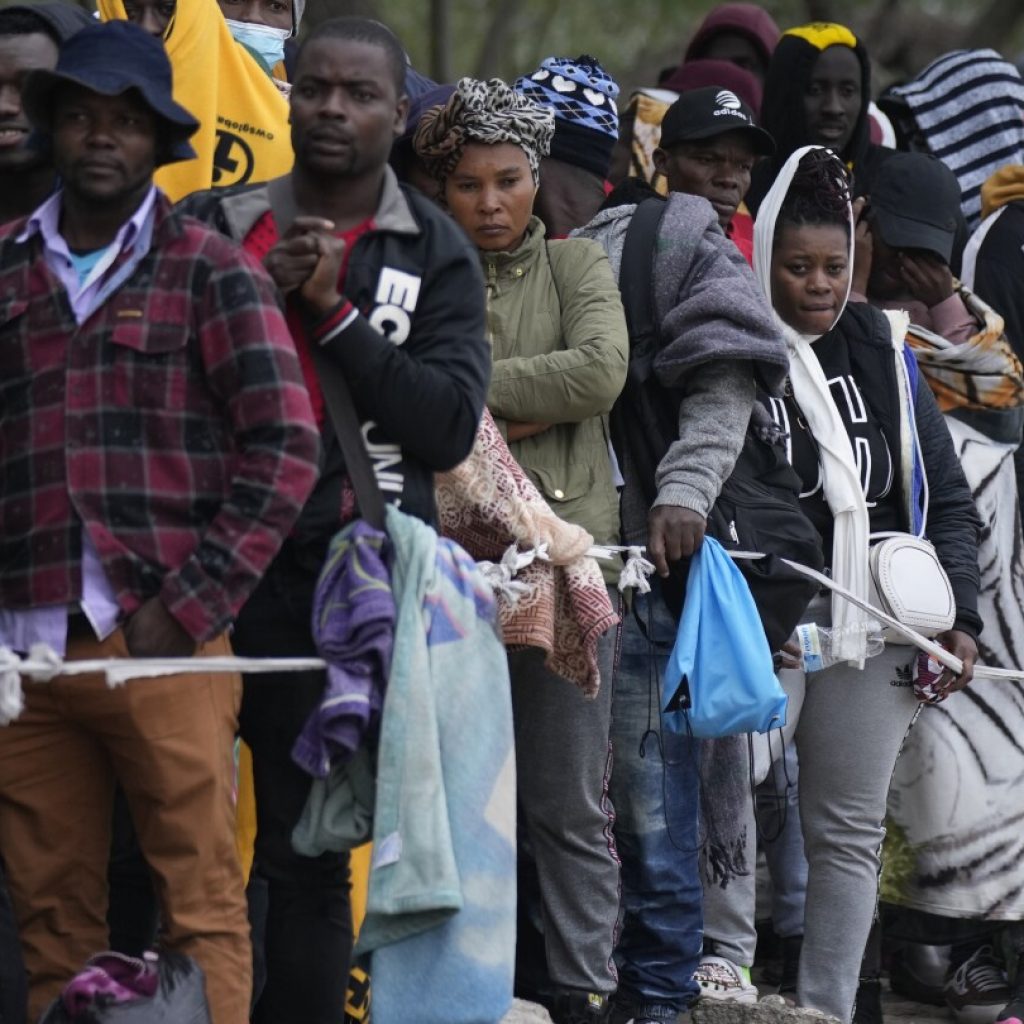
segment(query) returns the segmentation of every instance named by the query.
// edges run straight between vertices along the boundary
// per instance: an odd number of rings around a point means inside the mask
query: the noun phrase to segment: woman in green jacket
[[[543,224],[533,214],[540,158],[547,153],[553,131],[553,114],[497,80],[462,79],[447,104],[426,112],[413,139],[416,153],[437,178],[442,201],[479,250],[486,281],[494,369],[487,403],[514,456],[561,518],[585,528],[600,543],[619,543],[619,522],[616,471],[609,446],[608,415],[625,382],[628,340],[618,289],[601,247],[586,240],[545,241]],[[605,1021],[615,980],[610,967],[618,905],[618,869],[611,838],[611,810],[606,791],[612,677],[617,630],[603,636],[599,652],[603,685],[595,701],[587,703],[576,688],[545,670],[540,650],[510,651],[520,803],[539,878],[548,971],[555,990],[550,1000],[555,1024]],[[619,595],[610,587],[615,608]]]

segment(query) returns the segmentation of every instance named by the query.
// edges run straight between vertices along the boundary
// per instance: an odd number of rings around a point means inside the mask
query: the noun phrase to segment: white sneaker
[[[717,956],[703,956],[693,976],[700,986],[702,998],[737,1001],[743,1003],[756,1003],[758,999],[758,989],[751,983],[749,968],[742,967],[723,957]]]

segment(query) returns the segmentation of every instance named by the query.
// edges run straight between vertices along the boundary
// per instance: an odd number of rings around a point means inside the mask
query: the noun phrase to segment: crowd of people
[[[697,25],[679,63],[627,97],[595,56],[548,57],[515,79],[428,80],[385,24],[357,17],[327,19],[300,36],[303,0],[100,0],[97,16],[48,0],[0,12],[0,1024],[163,1020],[218,1024],[486,1024],[503,1019],[515,996],[546,1008],[554,1024],[686,1022],[699,999],[753,1004],[768,990],[842,1024],[882,1024],[881,986],[948,1008],[958,1024],[1024,1024],[1024,833],[1020,828],[1024,680],[974,679],[976,666],[1024,669],[1024,557],[1018,496],[1024,471],[1024,81],[995,50],[958,50],[879,92],[865,43],[841,23],[780,28],[756,3],[723,3]],[[785,723],[767,733],[694,733],[689,680],[667,701],[662,678],[698,602],[694,577],[718,546],[770,557],[731,568],[761,620],[720,642],[746,650],[786,699]],[[893,542],[920,559],[885,610],[924,631],[945,649],[949,666],[877,622]],[[821,584],[795,583],[771,556],[794,556],[793,541]]]

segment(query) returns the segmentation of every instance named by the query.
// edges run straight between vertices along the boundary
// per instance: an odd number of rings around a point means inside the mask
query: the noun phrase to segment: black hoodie
[[[831,45],[845,45],[830,40],[831,33],[822,32],[822,47],[793,32],[818,29],[827,30],[833,26],[817,25],[790,30],[783,35],[773,54],[766,79],[760,119],[761,126],[771,134],[776,144],[776,155],[762,161],[755,167],[750,188],[744,200],[754,215],[782,167],[795,150],[809,144],[804,109],[804,100],[814,68],[824,49]],[[870,144],[868,108],[870,101],[870,65],[866,49],[858,39],[852,49],[860,64],[862,105],[850,141],[840,156],[855,171],[854,192],[858,194],[856,172],[859,165],[875,156],[872,151],[879,149]]]
[[[56,2],[11,5],[4,8],[5,12],[20,11],[27,12],[41,19],[50,27],[60,43],[65,42],[83,28],[97,24],[96,20],[81,8],[68,3]]]

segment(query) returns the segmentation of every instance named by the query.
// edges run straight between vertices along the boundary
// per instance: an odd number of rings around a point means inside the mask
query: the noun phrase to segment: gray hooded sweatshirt
[[[653,284],[656,322],[661,325],[662,346],[653,364],[657,385],[682,391],[677,436],[668,446],[656,473],[657,497],[654,504],[684,507],[707,517],[741,450],[755,400],[755,380],[771,394],[780,393],[789,366],[785,344],[775,326],[770,309],[741,253],[720,229],[715,211],[704,198],[674,192],[669,198],[658,232]],[[618,279],[625,237],[635,206],[625,205],[602,211],[572,235],[594,239],[603,246]],[[645,543],[648,510],[642,488],[627,464],[622,467],[625,483],[622,500],[623,531],[629,543]]]

